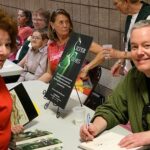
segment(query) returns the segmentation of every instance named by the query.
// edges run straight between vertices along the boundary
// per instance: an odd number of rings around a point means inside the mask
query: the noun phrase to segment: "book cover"
[[[11,117],[11,123],[13,126],[17,124],[19,124],[24,125],[28,123],[38,116],[38,112],[37,107],[35,107],[34,103],[33,103],[28,94],[22,83],[21,83],[10,90],[10,93],[12,97],[13,103],[13,107]]]
[[[15,134],[13,137],[16,143],[16,145],[22,144],[30,142],[41,139],[42,138],[49,138],[53,137],[53,134],[52,133],[48,131],[38,130],[37,129],[33,131],[29,131],[23,132],[19,134]]]
[[[60,139],[49,137],[45,137],[43,136],[37,140],[29,141],[23,144],[18,144],[16,149],[19,150],[34,150],[32,149],[37,150],[62,150],[63,145],[62,141],[58,140]]]
[[[73,32],[70,37],[67,43],[64,51],[58,65],[56,70],[50,82],[50,84],[46,92],[45,97],[56,105],[63,109],[65,109],[66,106],[68,102],[71,92],[73,88],[78,75],[81,69],[85,59],[86,55],[91,44],[93,39],[92,37],[78,33]],[[89,90],[87,87],[87,91]]]
[[[112,132],[108,132],[108,133],[101,135],[95,138],[93,141],[85,142],[80,143],[79,147],[83,148],[81,149],[90,150],[128,150],[124,148],[121,148],[118,144],[123,137],[124,139],[124,135],[117,134]],[[141,147],[139,147],[130,149],[131,150],[142,150],[145,148]]]

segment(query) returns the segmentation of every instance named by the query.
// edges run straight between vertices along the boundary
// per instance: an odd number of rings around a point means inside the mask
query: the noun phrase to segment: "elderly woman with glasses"
[[[120,83],[111,95],[110,95],[105,103],[97,108],[94,117],[93,117],[89,126],[83,125],[80,130],[80,135],[83,140],[93,140],[93,138],[105,130],[109,129],[119,124],[126,124],[129,120],[131,124],[131,128],[133,133],[125,137],[118,143],[120,147],[130,149],[128,148],[132,148],[146,145],[150,145],[150,87],[150,51],[150,36],[150,21],[146,20],[138,22],[134,25],[131,31],[131,55],[134,63],[136,67],[132,68],[123,81],[120,82]]]

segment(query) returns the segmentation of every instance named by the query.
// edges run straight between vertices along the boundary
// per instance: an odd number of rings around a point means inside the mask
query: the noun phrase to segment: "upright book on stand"
[[[89,48],[91,44],[93,39],[92,37],[77,33],[72,33],[69,40],[68,41],[59,63],[48,88],[46,92],[45,97],[52,102],[57,106],[63,109],[65,109],[67,103],[69,99],[71,92],[73,88],[78,75],[80,71],[84,61]]]
[[[24,125],[28,123],[32,120],[38,116],[38,110],[36,106],[37,105],[33,103],[27,92],[22,83],[21,83],[10,90],[10,93],[12,97],[13,101],[13,108],[11,116],[11,124],[14,125],[19,124]]]

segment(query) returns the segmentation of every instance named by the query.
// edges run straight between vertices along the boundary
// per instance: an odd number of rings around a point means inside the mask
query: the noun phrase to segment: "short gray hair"
[[[134,24],[134,26],[132,28],[131,32],[135,29],[141,28],[144,27],[150,27],[150,20],[142,20]]]

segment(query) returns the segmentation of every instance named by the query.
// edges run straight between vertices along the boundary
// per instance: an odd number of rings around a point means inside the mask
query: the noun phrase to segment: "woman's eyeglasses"
[[[33,36],[32,34],[31,39],[34,40],[32,39],[37,40],[41,40],[42,38],[38,36]]]
[[[147,115],[149,113],[150,115],[150,103],[146,105],[145,105],[143,109],[142,116],[142,125],[144,130],[147,131],[148,129]]]

